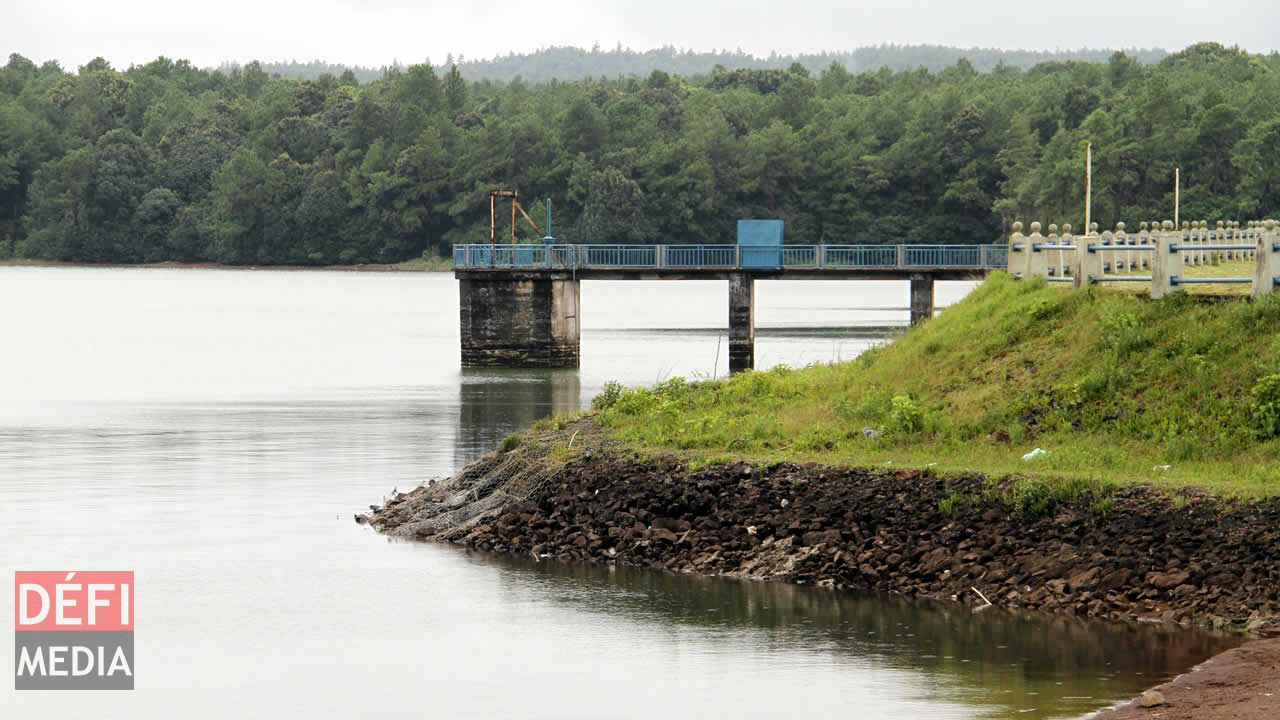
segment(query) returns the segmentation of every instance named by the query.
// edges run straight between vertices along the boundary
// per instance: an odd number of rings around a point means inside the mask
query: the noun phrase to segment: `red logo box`
[[[15,631],[134,631],[134,571],[17,571],[15,575]]]

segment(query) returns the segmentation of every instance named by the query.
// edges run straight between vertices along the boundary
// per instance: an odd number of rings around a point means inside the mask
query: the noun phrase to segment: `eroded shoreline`
[[[397,537],[454,543],[483,550],[565,560],[623,564],[677,572],[891,593],[957,602],[981,612],[988,598],[994,606],[1123,621],[1175,623],[1275,635],[1280,601],[1280,499],[1235,501],[1192,490],[1173,493],[1146,484],[1116,489],[1104,513],[1087,498],[1057,504],[1044,514],[1031,517],[995,500],[956,503],[955,498],[991,498],[998,484],[979,474],[939,476],[929,472],[785,464],[769,467],[737,462],[693,471],[674,459],[636,459],[591,450],[563,459],[522,450],[488,455],[449,480],[397,495],[356,519]],[[1266,647],[1247,664],[1226,653],[1202,667],[1225,667],[1240,689],[1236,694],[1203,683],[1217,676],[1192,673],[1172,682],[1161,712],[1196,707],[1194,714],[1161,717],[1270,717],[1280,706],[1253,691],[1279,679],[1280,641],[1261,641],[1242,648]],[[1098,716],[1107,720],[1142,716],[1152,711],[1129,704]],[[1239,716],[1214,707],[1245,709]]]
[[[540,459],[513,466],[514,453],[490,455],[447,482],[401,494],[361,518],[385,532],[406,537],[451,542],[483,549],[565,559],[622,563],[676,571],[951,599],[970,605],[985,605],[979,592],[997,606],[1063,612],[1108,619],[1154,621],[1256,630],[1274,626],[1280,605],[1280,500],[1230,501],[1190,490],[1176,496],[1151,486],[1135,485],[1116,490],[1104,515],[1086,500],[1061,504],[1035,518],[998,504],[956,503],[944,512],[948,499],[981,496],[991,483],[979,474],[943,477],[915,470],[878,470],[782,464],[769,469],[741,462],[691,471],[674,460],[631,461],[590,452],[539,473]]]

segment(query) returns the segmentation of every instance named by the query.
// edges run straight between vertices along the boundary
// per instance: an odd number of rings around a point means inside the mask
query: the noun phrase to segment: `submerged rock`
[[[1154,707],[1162,705],[1166,702],[1163,694],[1157,690],[1150,690],[1145,692],[1139,697],[1138,702],[1141,707],[1148,708]]]

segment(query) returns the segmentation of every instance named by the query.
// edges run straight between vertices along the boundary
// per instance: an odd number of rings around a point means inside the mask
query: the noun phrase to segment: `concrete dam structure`
[[[783,245],[780,221],[741,221],[737,245],[626,245],[492,244],[459,245],[454,248],[455,277],[459,280],[461,357],[463,367],[528,367],[577,368],[580,360],[580,283],[589,280],[726,280],[728,287],[729,366],[732,373],[754,367],[755,285],[756,280],[910,280],[910,322],[916,323],[933,316],[935,281],[975,279],[1007,265],[1007,245]]]

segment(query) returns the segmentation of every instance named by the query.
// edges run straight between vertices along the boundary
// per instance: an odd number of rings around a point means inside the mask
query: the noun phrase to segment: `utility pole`
[[[1179,217],[1180,207],[1180,168],[1175,168],[1175,197],[1174,220],[1175,229],[1180,227]]]
[[[1091,232],[1091,201],[1092,179],[1092,161],[1091,142],[1086,143],[1086,180],[1085,199],[1084,230],[1086,235]]]

